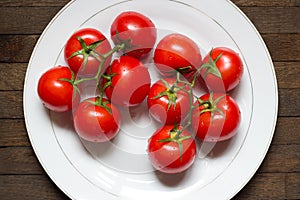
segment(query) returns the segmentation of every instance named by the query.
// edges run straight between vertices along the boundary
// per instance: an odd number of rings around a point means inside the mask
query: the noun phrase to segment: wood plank
[[[300,91],[297,87],[297,89],[283,89],[279,90],[279,106],[278,115],[281,116],[300,116]]]
[[[0,7],[0,34],[40,34],[51,20],[56,14],[60,9],[60,7]]]
[[[40,174],[44,173],[33,151],[32,147],[2,147],[0,150],[0,158],[1,162],[0,169],[0,174]],[[258,171],[260,173],[283,173],[300,172],[300,145],[272,145],[269,150],[261,166]]]
[[[0,7],[0,34],[40,34],[51,20],[62,7]],[[242,10],[249,18],[255,25],[261,33],[300,33],[300,26],[298,22],[300,21],[300,16],[299,7],[241,7]]]
[[[61,1],[53,0],[5,0],[1,0],[0,2],[0,6],[7,7],[24,6],[22,7],[33,6],[37,7],[42,6],[50,6],[48,7],[57,6],[61,7],[63,6],[69,2],[69,0],[59,0]],[[286,7],[293,6],[300,6],[300,1],[298,0],[266,0],[262,1],[260,0],[232,0],[232,2],[238,6],[263,6],[261,7],[269,6],[267,7],[274,6]]]
[[[44,172],[35,155],[31,147],[6,147],[4,148],[0,148],[0,155],[1,161],[0,170],[0,174],[43,174]]]
[[[44,6],[51,7],[61,7],[67,4],[71,0],[58,0],[60,1],[54,0],[1,0],[0,3],[0,7],[46,7]]]
[[[0,91],[0,118],[22,118],[24,117],[23,112],[23,92],[21,91]]]
[[[266,172],[273,172],[271,173],[278,172],[300,172],[300,145],[271,145],[269,150],[260,168],[259,169],[259,173]]]
[[[28,62],[29,60],[35,45],[39,37],[38,35],[0,35],[0,43],[2,47],[0,49],[0,56],[1,54],[0,62]]]
[[[286,195],[287,199],[300,199],[300,173],[289,173],[287,174],[286,183]]]
[[[26,73],[27,65],[29,64],[25,63],[0,63],[0,81],[1,79],[0,86],[0,90],[22,90],[24,85],[25,73]]]
[[[264,42],[265,42],[268,49],[274,62],[279,61],[299,61],[300,59],[300,47],[299,49],[300,43],[300,34],[264,34],[262,35]]]
[[[283,144],[287,145],[292,144],[300,144],[300,136],[299,132],[300,128],[300,117],[279,117],[277,121],[277,123],[273,138],[272,142],[273,146],[275,144]]]
[[[8,176],[0,176],[0,192],[2,200],[12,200],[10,199],[19,200],[43,199],[56,200],[61,200],[68,199],[66,195],[64,195],[46,175],[22,175],[18,176],[14,175],[10,175]],[[285,174],[275,174],[258,174],[254,176],[252,180],[248,183],[244,189],[233,198],[233,200],[272,199],[285,199]]]
[[[265,199],[285,199],[285,174],[281,173],[271,173],[267,174],[255,174],[253,178],[250,181],[232,200],[244,200]]]
[[[44,199],[55,200],[59,200],[68,199],[68,197],[51,181],[47,175],[9,175],[5,176],[0,176],[0,192],[2,200],[12,200],[10,199],[19,200]],[[285,183],[285,174],[279,173],[271,173],[269,174],[256,174],[250,181],[232,200],[272,199],[299,199],[299,173],[288,174],[287,177],[286,186]],[[285,186],[287,190],[285,193]],[[36,191],[38,192],[31,192]]]
[[[30,143],[26,129],[24,119],[0,119],[0,128],[1,132],[0,137],[0,147],[17,146],[30,146]]]
[[[0,91],[0,118],[23,118],[23,101],[22,95],[23,95],[22,91]],[[300,109],[300,91],[297,87],[297,89],[283,89],[279,90],[279,111],[278,115],[280,116],[299,117]],[[12,105],[13,106],[8,106],[8,105]]]
[[[27,69],[28,63],[0,63],[0,90],[22,90],[23,88],[24,81],[25,75]],[[300,72],[300,62],[274,62],[274,66],[277,76],[278,87],[281,89],[283,88],[287,89],[292,88],[300,88],[300,80],[299,76]]]
[[[300,0],[262,0],[264,1],[258,0],[230,0],[238,6],[261,6],[263,7],[268,6],[266,7],[275,6],[279,6],[283,7],[290,6],[300,6]]]
[[[274,66],[276,74],[276,76],[278,84],[278,88],[282,89],[285,88],[300,88],[300,76],[299,78],[300,72],[300,62],[274,62]],[[1,63],[0,65],[1,67]]]
[[[37,161],[34,154],[31,149],[30,144],[25,134],[26,130],[24,130],[23,123],[19,122],[19,123],[22,128],[18,127],[17,123],[13,123],[13,122],[22,120],[0,120],[1,124],[1,130],[6,130],[1,135],[0,146],[15,146],[15,147],[5,148],[0,148],[0,160],[2,160],[2,164],[0,167],[0,173],[24,173],[24,171],[29,170],[28,173],[36,173],[36,169]],[[287,134],[285,136],[289,142],[294,141],[296,144],[291,143],[290,145],[276,145],[275,141],[280,139],[275,138],[279,135],[275,133],[274,140],[264,162],[263,163],[260,169],[261,172],[300,172],[300,151],[299,138],[297,124],[300,125],[293,119],[288,126],[289,127],[293,124],[297,125],[295,126],[296,133],[290,130],[284,126],[279,126],[286,130]],[[289,120],[285,118],[279,118],[279,122]],[[20,147],[16,148],[16,146],[22,145],[23,144],[29,147]],[[11,131],[7,131],[6,127],[11,127]],[[23,167],[29,165],[27,169]],[[13,142],[17,140],[22,142]],[[299,121],[299,117],[295,119]],[[13,136],[9,135],[13,132]],[[22,132],[17,130],[22,129]],[[13,129],[15,128],[15,134]],[[26,142],[21,140],[27,140]],[[15,166],[16,168],[12,167]]]
[[[9,188],[10,188],[10,193],[17,195],[14,199],[20,194],[16,190],[19,186],[20,188],[19,181],[24,183],[24,180],[18,180],[18,178],[23,179],[22,177],[27,180],[30,177],[41,177],[43,176],[24,176],[25,175],[12,176],[13,173],[19,174],[20,173],[24,174],[28,173],[29,174],[34,173],[43,175],[44,173],[37,162],[30,148],[4,148],[0,148],[0,157],[3,162],[1,163],[0,168],[0,183],[0,194],[5,194],[4,197],[7,195],[4,191]],[[262,173],[261,169],[251,180],[246,186],[234,199],[270,199],[276,197],[280,199],[284,198],[284,183],[287,182],[286,186],[287,190],[288,199],[296,199],[299,197],[299,193],[297,189],[299,186],[299,173],[289,173],[286,181],[285,180],[285,173]],[[281,155],[277,155],[279,159],[284,160],[281,162],[290,163],[290,160],[282,159],[289,152],[283,151]],[[285,166],[281,163],[276,164],[278,169]],[[46,181],[40,184],[50,184],[50,180],[44,180]],[[33,183],[41,179],[38,178],[34,178]],[[10,184],[9,180],[12,180],[13,178],[14,185]],[[292,152],[296,152],[292,149],[286,149]],[[32,196],[28,196],[28,199],[34,198]],[[51,193],[51,188],[55,190],[57,189],[50,187],[50,191]],[[277,150],[278,152],[282,150],[282,148]],[[4,176],[2,175],[8,173],[8,175]],[[39,192],[38,196],[39,195],[44,195]],[[1,186],[4,187],[9,187],[7,188],[1,188]],[[42,189],[37,191],[43,191]],[[299,152],[298,157],[299,159]]]
[[[259,7],[241,7],[242,12],[243,11],[256,27],[260,33],[300,33],[300,8],[298,7],[263,7],[265,8]]]
[[[60,190],[57,187],[50,179],[48,176],[44,175],[8,175],[4,176],[0,176],[0,196],[1,200],[30,200],[37,199],[58,200],[69,200],[65,194]]]
[[[2,200],[12,200],[10,199],[18,200],[45,199],[68,199],[66,195],[64,195],[46,175],[2,175],[0,178],[0,192]],[[265,199],[285,199],[285,174],[281,173],[270,173],[268,174],[256,174],[250,181],[232,200]],[[291,192],[289,195],[287,192],[287,196],[292,197],[290,199],[298,199],[293,197],[299,197],[299,194],[297,194],[297,188],[292,188],[290,185],[288,188]],[[294,176],[289,177],[289,183],[293,183],[292,187],[293,186],[298,186],[300,182],[296,179],[300,176],[292,175]],[[31,192],[33,191],[39,191],[37,192]]]
[[[25,125],[23,119],[0,119],[0,128],[1,132],[0,137],[0,147],[10,147],[27,146],[31,145],[29,141]],[[300,117],[279,117],[277,123],[277,127],[276,127],[272,143],[272,145],[300,145],[300,134],[298,134],[300,129]]]
[[[22,62],[27,63],[32,53],[34,47],[39,37],[38,35],[0,35],[0,44],[3,45],[3,48],[0,48],[0,62],[4,62],[9,63],[14,62],[18,63]],[[300,61],[300,49],[298,48],[300,45],[300,34],[262,34],[263,38],[269,50],[271,55],[274,62],[286,61],[290,61],[294,62],[296,61]]]

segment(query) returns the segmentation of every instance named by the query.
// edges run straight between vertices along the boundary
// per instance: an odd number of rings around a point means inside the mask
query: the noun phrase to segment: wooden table
[[[22,99],[24,78],[30,56],[37,40],[45,27],[55,14],[69,1],[67,0],[0,0],[0,131],[0,200],[23,199],[68,199],[56,186],[41,167],[34,153],[28,138],[24,122]],[[273,60],[278,81],[279,93],[279,111],[277,125],[273,141],[266,157],[258,171],[251,180],[234,199],[300,199],[300,76],[300,0],[234,0],[233,2],[251,19],[267,44]]]

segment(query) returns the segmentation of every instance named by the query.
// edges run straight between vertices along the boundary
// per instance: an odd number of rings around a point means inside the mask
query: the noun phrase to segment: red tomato
[[[240,82],[243,72],[243,64],[241,59],[238,54],[231,49],[224,47],[218,47],[213,49],[209,54],[204,57],[202,67],[201,74],[207,86],[211,91],[224,93],[229,91],[235,88]]]
[[[177,128],[172,125],[167,125],[156,131],[151,137],[148,141],[148,156],[150,161],[154,168],[162,172],[171,174],[178,173],[182,172],[188,169],[193,163],[195,159],[196,155],[196,145],[192,135],[186,130],[181,130],[181,127]],[[183,131],[179,135],[179,131]]]
[[[95,29],[91,28],[84,28],[74,32],[68,40],[64,49],[64,57],[67,63],[72,70],[80,76],[93,76],[97,73],[100,62],[103,59],[100,54],[105,54],[111,50],[110,44],[104,35],[99,31]],[[105,72],[106,67],[111,63],[111,56],[106,61],[103,67]]]
[[[147,101],[150,114],[151,114],[154,119],[163,124],[167,124],[171,125],[178,124],[185,119],[189,112],[190,106],[191,106],[188,93],[184,91],[190,89],[187,87],[182,87],[185,86],[181,83],[178,84],[177,87],[171,88],[175,85],[176,79],[174,78],[166,78],[161,80],[160,80],[153,84],[148,95]]]
[[[53,111],[58,112],[63,112],[72,110],[73,106],[77,105],[80,100],[80,96],[75,86],[73,86],[72,81],[73,83],[75,78],[69,67],[63,66],[57,66],[46,71],[40,78],[38,82],[38,94],[45,107]]]
[[[109,86],[105,88],[105,93],[108,98],[114,104],[121,106],[135,106],[141,103],[147,96],[150,89],[151,83],[150,75],[147,68],[138,60],[132,57],[126,56],[121,56],[113,61],[111,65],[107,70],[105,74],[106,79],[104,79],[104,84],[109,84]]]
[[[216,94],[206,94],[200,97],[201,103],[198,101],[193,105],[196,107],[193,111],[192,118],[192,129],[196,134],[199,139],[210,142],[216,142],[226,140],[234,136],[238,129],[241,120],[241,116],[240,111],[238,105],[233,98],[226,94],[214,93]]]
[[[117,16],[114,20],[111,26],[110,33],[111,31],[111,37],[115,44],[125,43],[125,47],[124,52],[126,55],[131,56],[136,58],[140,58],[148,54],[152,49],[156,41],[157,35],[157,31],[152,21],[147,17],[137,12],[130,11],[126,11]]]
[[[103,104],[99,104],[99,98],[90,98],[81,102],[78,106],[74,113],[74,119],[73,117],[74,125],[75,129],[79,136],[84,139],[91,142],[106,142],[112,139],[116,136],[119,131],[119,128],[121,123],[121,119],[120,115],[119,110],[115,107],[106,99],[102,99]]]
[[[176,33],[174,33],[166,36],[160,41],[155,49],[154,56],[154,61],[158,70],[159,70],[162,75],[166,76],[170,76],[175,75],[177,71],[181,72],[184,76],[188,78],[187,76],[192,76],[196,70],[196,69],[200,68],[202,62],[202,58],[200,52],[200,50],[196,43],[191,39],[184,35]]]

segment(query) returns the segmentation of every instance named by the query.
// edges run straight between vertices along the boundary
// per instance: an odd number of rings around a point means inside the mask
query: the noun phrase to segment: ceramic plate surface
[[[277,118],[278,98],[276,78],[271,58],[261,37],[249,20],[238,8],[229,1],[223,0],[132,0],[119,1],[115,0],[74,0],[65,6],[54,18],[49,24],[38,41],[31,58],[27,71],[24,88],[24,111],[27,129],[31,143],[38,158],[45,170],[57,186],[68,196],[73,199],[103,199],[107,200],[122,199],[180,199],[193,200],[200,197],[204,199],[230,199],[246,184],[255,173],[266,154],[272,139]],[[158,29],[158,40],[168,33],[178,32],[188,36],[199,45],[202,55],[206,54],[212,47],[225,46],[232,48],[240,54],[244,64],[244,72],[240,86],[230,93],[236,100],[240,107],[242,115],[241,125],[236,136],[229,141],[218,144],[212,149],[208,144],[198,143],[198,155],[194,164],[187,172],[177,175],[166,175],[153,170],[148,160],[146,151],[147,139],[159,126],[148,116],[145,102],[141,105],[132,109],[122,109],[123,122],[120,133],[112,142],[101,144],[95,144],[80,140],[74,130],[70,113],[62,114],[53,113],[44,108],[39,99],[36,90],[39,77],[48,69],[59,64],[65,64],[62,53],[65,43],[72,33],[82,27],[93,27],[98,29],[108,37],[110,25],[116,16],[122,12],[128,10],[141,12],[152,19]],[[145,62],[151,74],[152,82],[158,80],[160,76],[155,69],[150,56]]]

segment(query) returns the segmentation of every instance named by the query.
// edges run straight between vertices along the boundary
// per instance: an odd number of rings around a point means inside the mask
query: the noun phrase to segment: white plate
[[[24,114],[29,137],[35,152],[40,162],[48,174],[58,187],[68,196],[73,199],[103,199],[107,200],[120,199],[151,199],[156,198],[193,200],[198,197],[205,199],[231,199],[247,183],[257,170],[266,154],[272,138],[277,118],[278,98],[276,79],[272,62],[266,46],[256,29],[244,14],[234,5],[230,1],[222,0],[127,0],[123,1],[115,0],[92,0],[88,2],[84,0],[74,0],[65,6],[54,18],[49,24],[38,41],[30,60],[26,76],[24,90]],[[245,69],[240,86],[231,93],[237,101],[241,109],[242,115],[242,121],[237,135],[232,139],[216,146],[210,153],[206,153],[208,146],[199,145],[199,154],[193,167],[183,174],[172,176],[159,173],[153,170],[147,158],[146,151],[147,138],[151,135],[157,126],[146,116],[130,117],[122,125],[122,130],[113,142],[97,145],[81,141],[73,130],[70,114],[57,114],[47,111],[40,102],[36,90],[38,80],[42,73],[51,67],[64,62],[61,52],[69,36],[76,30],[82,27],[96,27],[108,37],[110,24],[118,13],[128,10],[132,10],[140,12],[151,18],[159,30],[159,38],[170,31],[183,33],[193,39],[199,46],[203,54],[208,52],[212,47],[221,46],[228,46],[239,52],[245,65]],[[153,67],[149,64],[153,82],[159,78]],[[145,106],[136,107],[132,112],[138,114]],[[124,110],[123,115],[129,114],[128,110]]]

